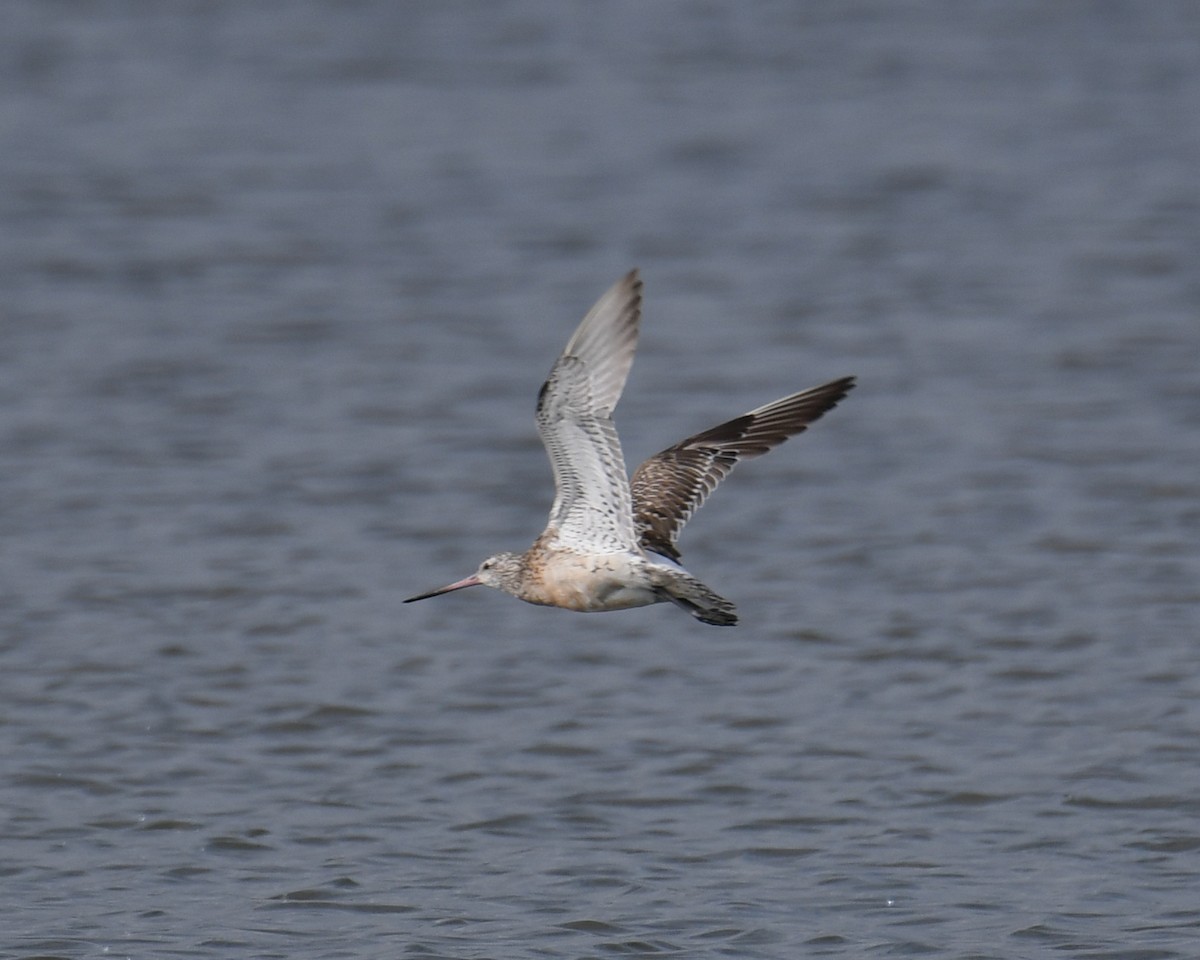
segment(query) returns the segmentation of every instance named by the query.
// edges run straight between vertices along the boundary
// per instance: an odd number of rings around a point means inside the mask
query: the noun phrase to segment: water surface
[[[1200,323],[1200,46],[1192,5],[552,3],[67,5],[24,0],[7,10],[0,171],[0,795],[3,805],[0,952],[4,957],[698,957],[1195,958],[1200,940],[1200,718],[1196,657],[1200,577]],[[590,302],[634,264],[647,281],[643,345],[617,419],[632,463],[685,435],[783,394],[853,372],[862,386],[802,439],[739,471],[684,535],[689,568],[741,606],[737,630],[703,627],[669,606],[590,617],[527,606],[482,589],[405,607],[403,597],[465,575],[489,552],[523,548],[542,527],[552,490],[531,417],[539,381]]]

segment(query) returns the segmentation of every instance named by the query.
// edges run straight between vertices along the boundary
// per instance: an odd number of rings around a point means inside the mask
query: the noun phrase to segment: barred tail
[[[723,626],[732,626],[738,623],[735,604],[714,592],[700,581],[681,570],[660,567],[652,569],[651,580],[655,592],[664,600],[669,601],[686,610],[702,623]]]

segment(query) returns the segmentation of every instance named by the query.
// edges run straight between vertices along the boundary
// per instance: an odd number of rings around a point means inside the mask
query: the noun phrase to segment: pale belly
[[[521,598],[531,603],[559,607],[580,612],[597,612],[633,608],[657,603],[664,599],[650,587],[649,580],[636,558],[623,555],[588,557],[559,554],[554,557],[554,562],[546,565],[527,584]]]

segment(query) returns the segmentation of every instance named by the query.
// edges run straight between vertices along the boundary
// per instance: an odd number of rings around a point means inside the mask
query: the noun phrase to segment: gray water
[[[1196,958],[1200,946],[1200,7],[1181,3],[362,2],[69,3],[13,0],[0,33],[0,810],[0,957],[507,958],[701,957]],[[739,471],[694,520],[682,542],[689,568],[741,607],[736,631],[704,627],[670,606],[583,617],[476,589],[404,607],[403,597],[465,575],[489,552],[524,548],[541,529],[553,491],[531,418],[539,382],[590,302],[634,264],[647,281],[642,348],[617,418],[631,463],[697,429],[794,390],[853,372],[862,386],[807,435]]]

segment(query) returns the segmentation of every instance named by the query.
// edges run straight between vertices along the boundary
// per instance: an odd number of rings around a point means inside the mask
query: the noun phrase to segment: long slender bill
[[[422,594],[408,598],[402,602],[407,603],[429,598],[456,590],[482,584],[478,576],[474,574],[464,579],[456,582]]]

